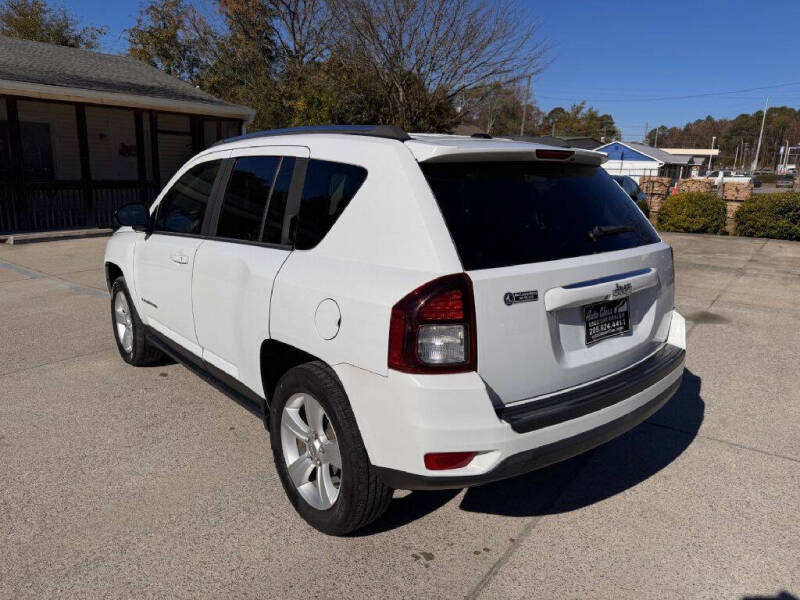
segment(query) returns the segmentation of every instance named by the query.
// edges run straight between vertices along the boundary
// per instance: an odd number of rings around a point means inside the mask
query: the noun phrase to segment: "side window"
[[[636,193],[636,186],[635,182],[631,179],[627,177],[624,181],[624,185],[623,186],[626,192],[630,195]]]
[[[268,156],[251,156],[236,159],[222,203],[216,235],[220,237],[249,241],[256,241],[260,239],[263,217],[269,199],[276,173],[280,164],[280,157]]]
[[[158,231],[189,234],[200,234],[206,209],[211,192],[221,161],[215,160],[202,163],[193,167],[181,176],[162,199],[158,206],[154,230]]]
[[[361,167],[340,163],[311,159],[308,164],[299,210],[296,243],[297,249],[306,249],[313,248],[322,240],[366,179],[367,171]]]
[[[261,240],[268,243],[277,244],[282,243],[282,235],[283,223],[287,202],[289,190],[293,174],[296,159],[293,157],[283,157],[277,178],[276,178],[268,208]]]

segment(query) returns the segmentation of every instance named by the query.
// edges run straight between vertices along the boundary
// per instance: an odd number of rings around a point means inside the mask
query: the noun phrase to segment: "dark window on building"
[[[298,217],[296,244],[297,249],[308,249],[317,245],[331,228],[365,180],[367,172],[364,168],[352,165],[312,159],[308,164]]]
[[[0,121],[0,176],[4,181],[8,176],[11,169],[11,156],[7,121]]]
[[[280,157],[268,156],[239,157],[235,163],[223,200],[217,228],[217,236],[226,238],[249,241],[259,241],[264,215],[277,170],[281,161]]]
[[[50,125],[46,123],[39,123],[23,122],[20,124],[23,152],[23,165],[26,176],[34,179],[45,180],[54,180],[53,152],[51,141]]]
[[[159,203],[155,227],[155,231],[161,231],[186,234],[200,234],[206,209],[211,192],[221,161],[215,160],[202,163],[193,167],[181,176]]]
[[[601,167],[540,162],[488,163],[422,163],[421,168],[436,198],[465,269],[471,270],[540,262],[625,249],[658,242],[659,238],[639,209]],[[628,226],[631,230],[600,237],[589,236],[595,227]]]
[[[282,160],[279,173],[274,185],[267,212],[263,234],[262,241],[267,243],[278,244],[282,243],[282,235],[283,223],[289,190],[293,174],[295,163],[295,157],[284,157]]]

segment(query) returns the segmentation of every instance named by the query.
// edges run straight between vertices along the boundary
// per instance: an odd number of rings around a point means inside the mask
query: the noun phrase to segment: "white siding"
[[[78,140],[76,114],[74,105],[57,103],[20,100],[17,105],[20,122],[45,123],[49,125],[51,146],[53,157],[54,180],[79,180],[81,176],[80,158]],[[2,108],[5,112],[5,102]]]
[[[94,107],[86,107],[87,129],[92,180],[136,180],[138,174],[136,152],[137,154],[134,114],[132,110]]]
[[[638,183],[638,178],[642,176],[658,176],[661,163],[654,161],[629,161],[609,160],[601,166],[612,175],[627,175],[633,177]]]

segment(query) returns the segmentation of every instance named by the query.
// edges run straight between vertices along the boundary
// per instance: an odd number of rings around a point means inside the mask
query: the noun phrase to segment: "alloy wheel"
[[[115,329],[118,340],[126,353],[130,353],[133,348],[133,325],[130,310],[127,299],[124,293],[120,291],[116,295],[114,301],[114,311]]]
[[[334,505],[339,495],[342,475],[342,463],[339,445],[333,425],[320,403],[308,393],[295,393],[288,399],[283,409],[281,421],[281,441],[283,457],[290,479],[306,502],[314,508],[320,510],[327,510]]]

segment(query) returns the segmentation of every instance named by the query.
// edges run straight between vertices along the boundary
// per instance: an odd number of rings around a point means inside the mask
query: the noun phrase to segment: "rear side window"
[[[199,164],[191,168],[179,178],[162,199],[158,206],[154,231],[197,235],[201,233],[202,225],[211,192],[221,161],[215,160]]]
[[[625,249],[658,242],[659,238],[635,204],[601,167],[532,161],[512,163],[425,163],[420,165],[441,210],[465,270],[492,268],[554,260]],[[631,228],[612,234],[597,234],[602,228]]]
[[[311,159],[308,164],[299,210],[296,243],[297,249],[308,249],[317,245],[325,236],[366,179],[367,173],[366,169],[354,165]]]
[[[217,236],[232,239],[251,241],[259,241],[261,236],[263,220],[275,177],[281,161],[280,157],[270,156],[240,157],[235,161],[223,200],[217,227]]]

